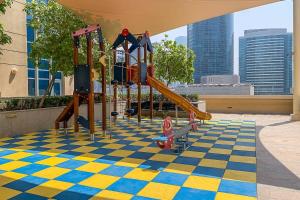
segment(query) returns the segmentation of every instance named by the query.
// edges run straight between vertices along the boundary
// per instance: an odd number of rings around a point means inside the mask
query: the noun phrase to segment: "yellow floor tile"
[[[92,157],[87,155],[83,155],[85,154],[78,156],[77,156],[72,159],[77,160],[89,162],[95,161],[97,158],[93,156]],[[102,155],[99,155],[100,158]]]
[[[138,150],[139,152],[156,153],[160,151],[161,151],[161,149],[157,147],[144,147]]]
[[[223,178],[237,180],[241,181],[256,182],[256,173],[252,172],[239,171],[235,170],[225,170],[225,172]]]
[[[236,145],[232,148],[235,150],[250,151],[256,151],[256,148],[254,147],[246,146],[242,146]]]
[[[24,146],[19,146],[12,148],[11,149],[11,150],[18,151],[22,151],[29,150],[36,147],[33,146],[23,145]]]
[[[199,189],[213,191],[217,191],[221,180],[216,178],[205,177],[197,176],[189,176],[187,180],[185,182],[183,186],[186,187],[194,188]]]
[[[123,158],[123,159],[115,163],[114,165],[123,166],[132,167],[134,168],[139,166],[139,165],[145,161],[145,160],[134,158]]]
[[[124,150],[116,150],[107,155],[111,156],[126,157],[134,153],[134,151]]]
[[[215,200],[256,200],[256,198],[254,197],[245,196],[233,194],[218,192],[215,198]]]
[[[51,157],[46,159],[36,162],[38,163],[36,164],[41,164],[50,166],[54,166],[59,164],[68,160],[69,159],[57,157]]]
[[[125,146],[126,145],[118,144],[108,144],[102,147],[103,148],[115,149],[119,149]]]
[[[23,145],[27,145],[37,142],[34,140],[29,140],[31,139],[27,140],[22,140],[18,142],[17,142],[13,144]],[[25,138],[24,137],[24,139],[25,139]]]
[[[218,138],[219,137],[209,136],[202,136],[201,139],[212,140],[217,140]]]
[[[97,147],[96,147],[83,146],[72,150],[73,151],[79,152],[86,153],[93,151],[97,149]]]
[[[138,141],[142,139],[141,137],[127,137],[126,140],[133,141]]]
[[[230,161],[237,162],[249,163],[254,164],[256,163],[256,157],[242,156],[235,155],[231,155],[230,157]]]
[[[125,193],[118,192],[114,191],[106,190],[102,190],[102,191],[98,193],[93,197],[92,196],[91,200],[106,200],[104,199],[111,200],[128,200],[132,198],[133,196],[133,195]]]
[[[109,164],[101,163],[91,162],[86,164],[82,166],[81,166],[75,170],[79,170],[88,172],[97,173],[110,166],[112,165]]]
[[[13,172],[6,172],[0,175],[7,178],[10,178],[16,180],[20,179],[26,176],[27,175],[19,173]]]
[[[3,200],[9,199],[16,196],[22,192],[15,190],[8,188],[4,187],[0,187],[0,199]],[[1,186],[1,182],[0,184]]]
[[[189,165],[182,164],[176,163],[170,163],[164,170],[164,171],[169,172],[184,174],[191,174],[196,167],[197,166]]]
[[[49,150],[47,151],[38,153],[41,155],[49,156],[53,157],[58,155],[59,154],[61,153],[55,152]]]
[[[105,189],[115,182],[120,178],[118,177],[112,176],[100,174],[96,174],[92,176],[79,183],[80,184],[86,186],[93,187],[101,189]]]
[[[34,173],[33,176],[37,176],[42,178],[53,179],[66,173],[70,171],[71,170],[63,168],[57,167],[50,167],[48,168],[47,168],[38,172]]]
[[[132,143],[131,144],[131,145],[140,146],[144,146],[145,147],[151,144],[150,142],[137,141]]]
[[[0,165],[0,170],[11,171],[16,169],[30,164],[31,163],[20,161],[14,161]]]
[[[177,192],[179,191],[180,187],[178,186],[159,183],[158,183],[151,182],[143,188],[138,194],[138,195],[151,198],[159,199],[163,199],[167,200],[169,199],[173,199]]]
[[[209,151],[209,153],[223,154],[230,155],[232,151],[233,150],[227,149],[215,148],[211,148]]]
[[[27,191],[29,193],[39,195],[44,197],[51,198],[58,194],[59,193],[66,190],[67,189],[74,185],[75,184],[59,181],[53,180],[49,180],[49,181],[42,184]]]
[[[1,157],[3,158],[13,160],[19,160],[26,157],[33,155],[32,153],[22,152],[19,152],[11,154]]]
[[[124,177],[129,178],[141,180],[150,181],[157,176],[159,172],[155,170],[145,169],[139,168],[137,168],[133,170],[126,174]]]
[[[79,141],[71,143],[73,145],[85,146],[92,143],[91,141],[85,141],[81,140],[83,141],[80,140]]]
[[[249,139],[243,138],[239,138],[235,141],[242,142],[246,142],[255,143],[255,139]]]
[[[231,141],[221,140],[217,140],[215,144],[221,144],[230,145],[234,145],[235,143],[235,141]]]
[[[211,167],[216,168],[220,168],[225,169],[227,165],[227,161],[222,160],[206,159],[202,159],[199,164],[200,166]]]
[[[18,176],[16,179],[16,177],[14,173],[15,172],[6,172],[0,175],[0,186],[6,185],[6,184],[16,180],[24,177],[26,175],[23,175],[23,177]]]
[[[185,152],[181,153],[181,156],[189,157],[196,158],[203,158],[205,154],[204,152],[190,151],[183,151]]]
[[[211,143],[197,142],[196,142],[191,145],[193,146],[202,147],[206,148],[210,148],[214,145]]]
[[[49,149],[54,148],[58,148],[65,145],[66,144],[58,143],[51,143],[49,144],[41,146],[45,148],[51,148]]]
[[[174,155],[160,154],[156,154],[152,156],[149,160],[161,161],[166,162],[171,162],[177,158],[178,157]]]

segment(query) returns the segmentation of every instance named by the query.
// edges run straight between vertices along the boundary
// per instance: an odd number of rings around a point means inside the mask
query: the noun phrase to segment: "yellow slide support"
[[[210,120],[212,117],[210,113],[200,111],[186,99],[180,95],[176,94],[176,93],[171,91],[165,84],[150,76],[147,76],[147,78],[148,84],[154,88],[162,94],[171,101],[186,111],[189,112],[193,111],[198,119],[203,120]]]

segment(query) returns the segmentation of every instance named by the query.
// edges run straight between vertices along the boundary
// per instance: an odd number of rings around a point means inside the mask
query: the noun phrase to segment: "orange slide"
[[[172,91],[164,84],[156,79],[148,75],[147,78],[148,84],[154,88],[162,94],[171,101],[186,111],[189,112],[193,111],[198,119],[203,120],[210,120],[212,117],[210,113],[206,112],[199,111],[196,107],[191,104],[188,100]]]

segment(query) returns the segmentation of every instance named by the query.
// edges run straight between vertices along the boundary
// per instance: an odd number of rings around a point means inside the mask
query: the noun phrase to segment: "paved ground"
[[[300,200],[300,122],[291,122],[289,116],[279,115],[260,115],[214,114],[214,119],[238,119],[255,120],[257,127],[257,172],[258,194],[258,200]]]
[[[255,200],[257,195],[256,184],[255,121],[228,120],[226,117],[225,120],[209,121],[190,136],[191,147],[179,155],[167,150],[160,150],[151,139],[161,134],[161,120],[151,124],[147,120],[143,121],[141,127],[137,127],[134,119],[130,124],[124,121],[119,121],[113,131],[113,139],[104,139],[97,136],[95,142],[90,141],[88,135],[83,133],[76,137],[71,133],[68,137],[63,134],[57,135],[53,130],[49,130],[32,133],[17,137],[0,139],[0,199],[28,199],[32,200],[49,198],[58,199],[132,199],[136,199],[221,200]]]

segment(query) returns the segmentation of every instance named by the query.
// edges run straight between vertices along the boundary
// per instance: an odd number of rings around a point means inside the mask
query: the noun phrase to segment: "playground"
[[[76,31],[72,33],[74,44],[74,89],[73,98],[53,123],[55,129],[45,130],[7,138],[0,139],[0,179],[1,199],[116,199],[202,199],[211,200],[234,199],[246,200],[256,199],[256,162],[255,123],[251,121],[211,120],[212,115],[195,107],[188,100],[172,91],[162,82],[156,79],[154,75],[155,67],[153,63],[153,50],[148,31],[141,34],[133,34],[126,28],[121,31],[112,46],[112,59],[105,50],[101,27],[97,24]],[[176,119],[176,124],[169,115],[162,119],[154,118],[153,111],[153,93],[154,89],[183,110],[190,116],[186,119]],[[95,73],[93,60],[92,47],[95,42],[92,34],[96,35],[100,54],[101,74],[101,92],[102,108],[102,121],[95,121],[94,90]],[[149,118],[142,119],[141,85],[149,87],[150,101]],[[137,100],[138,105],[136,109],[131,108],[131,87],[136,83],[138,90]],[[86,63],[79,63],[78,53],[83,39],[86,40]],[[85,101],[87,105],[87,117],[80,114],[79,108]],[[124,90],[126,90],[126,105],[118,108],[120,97],[124,98]],[[120,52],[125,56],[124,62],[118,62],[117,56]],[[136,50],[136,57],[131,55]]]
[[[89,18],[90,25],[81,25],[68,31],[69,40],[70,64],[73,84],[69,98],[62,107],[45,110],[52,119],[41,122],[26,115],[25,125],[32,123],[26,131],[5,132],[0,140],[0,199],[105,199],[109,200],[130,199],[154,199],[241,200],[298,198],[296,193],[299,188],[298,137],[299,123],[292,123],[287,117],[267,116],[266,113],[279,114],[283,109],[285,114],[294,113],[290,119],[299,119],[299,84],[295,83],[295,92],[293,97],[212,97],[200,100],[205,103],[203,107],[177,93],[169,87],[170,82],[155,71],[163,68],[155,58],[161,57],[167,60],[151,41],[151,36],[164,31],[200,20],[201,13],[201,20],[220,15],[223,6],[227,13],[263,4],[253,1],[234,2],[226,3],[219,1],[220,7],[209,1],[178,1],[174,7],[165,2],[149,2],[135,11],[128,8],[133,6],[132,2],[102,3],[93,0],[86,3],[78,2],[59,1],[79,14]],[[19,113],[25,113],[19,110],[0,113],[6,127],[13,129],[20,118]],[[172,118],[170,110],[154,110],[154,106],[165,100],[176,109]],[[295,50],[294,60],[297,71],[299,54]],[[154,100],[154,93],[163,96],[164,100]],[[266,115],[259,120],[259,116],[253,115],[249,117],[246,113]],[[14,77],[18,71],[13,68],[9,77]],[[165,67],[169,70],[175,70],[173,63]],[[186,118],[178,118],[178,108],[181,113]],[[142,93],[148,95],[147,99],[142,100]],[[47,127],[40,128],[35,121]],[[143,108],[142,103],[147,103],[147,110]],[[240,113],[234,117],[228,113]],[[28,114],[41,111],[36,109]],[[299,20],[299,15],[295,15],[295,19]],[[190,55],[184,49],[184,55]],[[208,109],[204,108],[207,100]],[[298,37],[294,43],[299,44]],[[204,9],[210,12],[199,12]],[[225,110],[227,114],[219,114]],[[300,0],[294,0],[298,5]],[[158,118],[159,111],[162,117]],[[43,122],[48,121],[51,125]]]
[[[147,119],[143,119],[139,127],[136,118],[129,121],[120,119],[112,129],[112,139],[103,138],[101,134],[95,134],[94,141],[91,141],[86,129],[80,127],[80,132],[77,136],[72,134],[73,128],[68,130],[68,136],[62,133],[58,135],[54,129],[31,133],[17,137],[0,139],[0,177],[1,199],[11,198],[16,199],[44,199],[48,198],[59,199],[190,199],[215,199],[219,200],[228,199],[238,199],[245,200],[256,199],[256,160],[255,137],[255,123],[251,121],[226,120],[210,121],[190,133],[189,138],[191,145],[187,150],[179,154],[158,147],[151,139],[161,135],[161,119],[153,119],[152,123]],[[187,125],[187,121],[179,120],[177,128]],[[101,130],[101,122],[96,122],[95,131]]]

